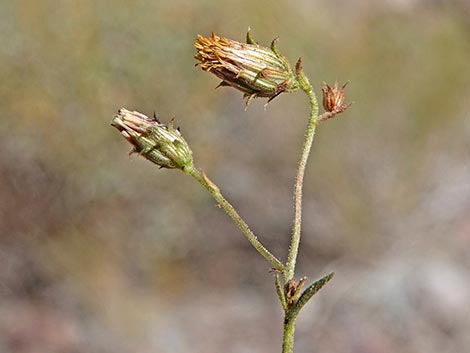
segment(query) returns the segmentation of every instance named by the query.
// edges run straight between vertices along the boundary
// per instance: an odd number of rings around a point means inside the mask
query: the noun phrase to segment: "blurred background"
[[[214,90],[219,80],[195,67],[193,42],[197,34],[215,33],[242,41],[249,26],[255,39],[264,46],[279,35],[279,49],[293,64],[301,55],[305,71],[319,92],[319,82],[350,81],[346,100],[356,102],[349,111],[319,128],[306,174],[303,231],[297,274],[313,280],[333,270],[337,275],[300,314],[296,335],[296,352],[462,353],[470,348],[470,4],[467,0],[257,1],[5,1],[0,2],[0,310],[0,352],[28,353],[97,352],[280,352],[283,319],[267,264],[249,245],[240,232],[200,185],[177,170],[161,170],[139,156],[128,156],[130,146],[109,123],[120,106],[151,115],[155,110],[164,122],[173,116],[193,150],[196,162],[216,182],[267,247],[282,260],[286,257],[292,217],[292,185],[308,112],[307,98],[302,93],[282,94],[264,109],[265,99],[255,100],[246,112],[241,94],[227,87]]]

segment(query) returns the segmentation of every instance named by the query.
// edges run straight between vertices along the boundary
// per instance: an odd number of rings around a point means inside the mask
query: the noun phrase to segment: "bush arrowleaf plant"
[[[293,199],[294,197],[292,231],[286,261],[281,261],[262,244],[233,206],[226,199],[219,188],[202,170],[195,166],[191,149],[179,130],[173,126],[173,121],[163,125],[155,116],[148,117],[141,113],[121,108],[112,120],[112,124],[133,147],[130,153],[137,153],[162,168],[177,169],[191,176],[209,192],[219,205],[232,219],[249,242],[270,265],[274,274],[275,289],[284,313],[283,328],[282,353],[292,353],[294,348],[294,334],[296,318],[306,303],[334,276],[331,272],[306,287],[306,277],[295,280],[295,270],[301,234],[302,200],[303,181],[307,163],[317,126],[321,123],[332,118],[348,109],[352,103],[344,103],[344,92],[346,84],[340,86],[323,83],[321,87],[323,97],[322,104],[325,111],[319,114],[318,100],[312,86],[304,72],[300,57],[293,68],[285,57],[277,49],[277,39],[272,41],[270,48],[259,46],[247,31],[246,44],[212,34],[208,38],[198,35],[195,42],[197,66],[206,72],[210,72],[221,80],[220,86],[232,87],[242,92],[246,101],[246,108],[254,98],[261,97],[268,98],[268,103],[280,94],[298,91],[302,91],[307,95],[310,107],[304,141],[301,150],[294,184]]]

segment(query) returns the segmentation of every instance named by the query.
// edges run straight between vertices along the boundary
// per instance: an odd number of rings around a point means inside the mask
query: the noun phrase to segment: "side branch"
[[[205,187],[221,207],[232,219],[250,243],[273,267],[275,269],[282,272],[285,270],[285,266],[270,252],[265,248],[234,208],[224,197],[221,193],[219,188],[202,172],[195,168],[188,168],[183,171],[195,178],[199,183]]]

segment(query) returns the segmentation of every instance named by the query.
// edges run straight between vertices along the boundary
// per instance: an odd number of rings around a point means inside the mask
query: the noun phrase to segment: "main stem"
[[[288,319],[286,318],[284,322],[283,344],[282,345],[282,353],[293,353],[294,343],[295,320],[295,318],[289,319]]]
[[[297,173],[294,186],[294,207],[293,225],[291,239],[286,266],[284,273],[285,282],[294,278],[296,262],[300,240],[301,230],[302,193],[303,183],[306,166],[314,138],[318,115],[318,103],[312,87],[308,79],[301,69],[298,74],[298,80],[302,89],[308,96],[311,109],[304,142],[298,164]]]
[[[202,172],[194,167],[191,168],[187,168],[183,171],[192,176],[201,184],[205,187],[217,202],[232,219],[251,244],[273,267],[275,269],[281,272],[285,271],[285,266],[272,254],[265,248],[234,208],[224,197],[217,186]]]

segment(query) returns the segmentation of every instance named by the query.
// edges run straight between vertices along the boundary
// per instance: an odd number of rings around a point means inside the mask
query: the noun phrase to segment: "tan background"
[[[295,352],[464,353],[470,348],[470,9],[467,1],[191,1],[3,1],[0,7],[0,352],[42,353],[77,352],[229,352],[279,352],[282,314],[276,299],[269,267],[253,250],[231,222],[199,185],[178,171],[160,170],[142,158],[126,156],[130,147],[109,124],[114,113],[122,106],[151,115],[155,109],[164,121],[174,115],[193,151],[198,164],[214,179],[267,246],[284,260],[290,231],[292,183],[308,110],[304,94],[281,95],[264,110],[264,100],[255,101],[245,113],[241,94],[225,87],[214,91],[218,79],[194,67],[192,43],[197,33],[208,35],[212,32],[243,41],[248,25],[259,42],[267,46],[273,37],[280,36],[279,49],[293,62],[302,55],[305,70],[318,90],[318,83],[351,80],[346,95],[356,103],[347,114],[320,127],[306,175],[303,234],[298,272],[312,280],[334,269],[336,277],[299,316]]]

